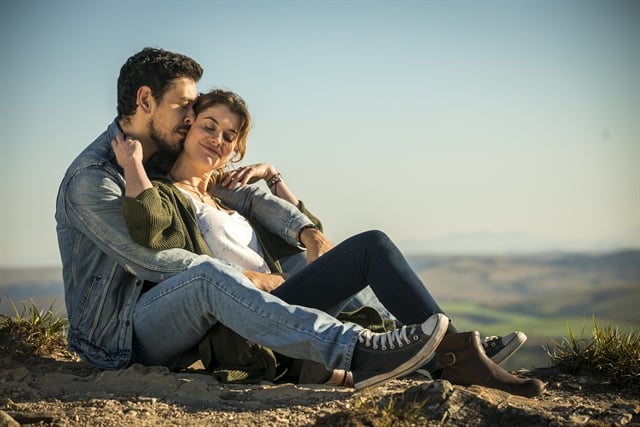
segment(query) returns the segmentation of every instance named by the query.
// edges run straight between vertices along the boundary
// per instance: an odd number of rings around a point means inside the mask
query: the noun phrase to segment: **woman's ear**
[[[137,90],[136,101],[136,105],[140,108],[146,113],[151,113],[154,102],[153,95],[150,87],[146,86],[142,86]]]

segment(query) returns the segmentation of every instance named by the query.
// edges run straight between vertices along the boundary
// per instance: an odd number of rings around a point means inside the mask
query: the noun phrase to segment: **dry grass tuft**
[[[591,338],[584,338],[584,326],[579,337],[576,337],[570,327],[568,327],[569,337],[559,341],[551,340],[545,349],[554,366],[569,373],[590,373],[605,376],[610,380],[611,384],[636,387],[640,384],[640,333],[634,332],[623,334],[615,327],[608,326],[600,328],[594,316],[592,334]]]
[[[39,356],[45,356],[66,347],[65,335],[68,324],[67,319],[59,316],[53,312],[53,303],[45,310],[40,310],[32,300],[30,304],[23,304],[20,312],[13,301],[9,299],[14,311],[14,316],[8,316],[0,313],[0,344],[7,344],[12,346],[16,354],[28,356],[32,355]]]

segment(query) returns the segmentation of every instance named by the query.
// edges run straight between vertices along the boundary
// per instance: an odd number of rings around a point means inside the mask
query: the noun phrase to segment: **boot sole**
[[[358,391],[379,385],[384,382],[410,373],[420,367],[434,352],[444,337],[449,324],[449,318],[440,313],[437,313],[429,318],[425,323],[433,322],[432,332],[430,338],[424,345],[421,350],[408,360],[391,371],[376,375],[355,383],[354,388]]]

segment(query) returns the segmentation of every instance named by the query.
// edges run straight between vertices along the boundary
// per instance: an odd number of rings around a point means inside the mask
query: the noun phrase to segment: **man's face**
[[[195,118],[193,106],[197,96],[196,84],[192,79],[186,78],[179,78],[174,80],[171,87],[164,95],[161,101],[156,105],[148,122],[149,133],[152,140],[160,151],[175,153],[179,152],[189,129]]]

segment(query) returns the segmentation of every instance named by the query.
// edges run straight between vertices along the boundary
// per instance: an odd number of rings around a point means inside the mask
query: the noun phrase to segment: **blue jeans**
[[[254,288],[239,271],[213,262],[204,262],[156,285],[141,295],[135,306],[133,317],[134,336],[132,362],[148,365],[164,365],[171,368],[187,366],[198,358],[195,349],[211,327],[219,321],[246,338],[293,358],[313,360],[331,368],[348,370],[360,327],[353,324],[345,324],[321,311],[287,304],[277,297]]]
[[[367,286],[351,298],[338,304],[334,307],[325,311],[335,317],[342,312],[349,312],[354,311],[364,306],[368,306],[373,308],[385,319],[392,319],[396,322],[396,326],[402,324],[390,314],[378,299],[370,286]],[[306,252],[301,252],[296,254],[280,258],[279,261],[285,273],[292,275],[297,273],[307,266]]]
[[[288,303],[318,309],[324,311],[333,311],[337,305],[343,304],[368,286],[386,310],[403,324],[421,323],[435,313],[444,313],[397,247],[382,231],[367,231],[346,240],[294,275],[271,293]]]
[[[187,365],[198,359],[194,349],[212,326],[219,321],[246,338],[293,358],[311,360],[322,363],[329,369],[349,369],[354,347],[360,328],[352,324],[343,324],[325,312],[334,310],[369,285],[382,304],[403,324],[421,323],[433,314],[443,312],[398,249],[383,232],[369,231],[349,238],[290,278],[270,294],[258,290],[233,276],[242,274],[230,268],[226,275],[212,270],[225,268],[217,264],[205,262],[156,285],[140,297],[134,310],[134,334],[133,361],[148,365],[158,364],[173,367]]]

